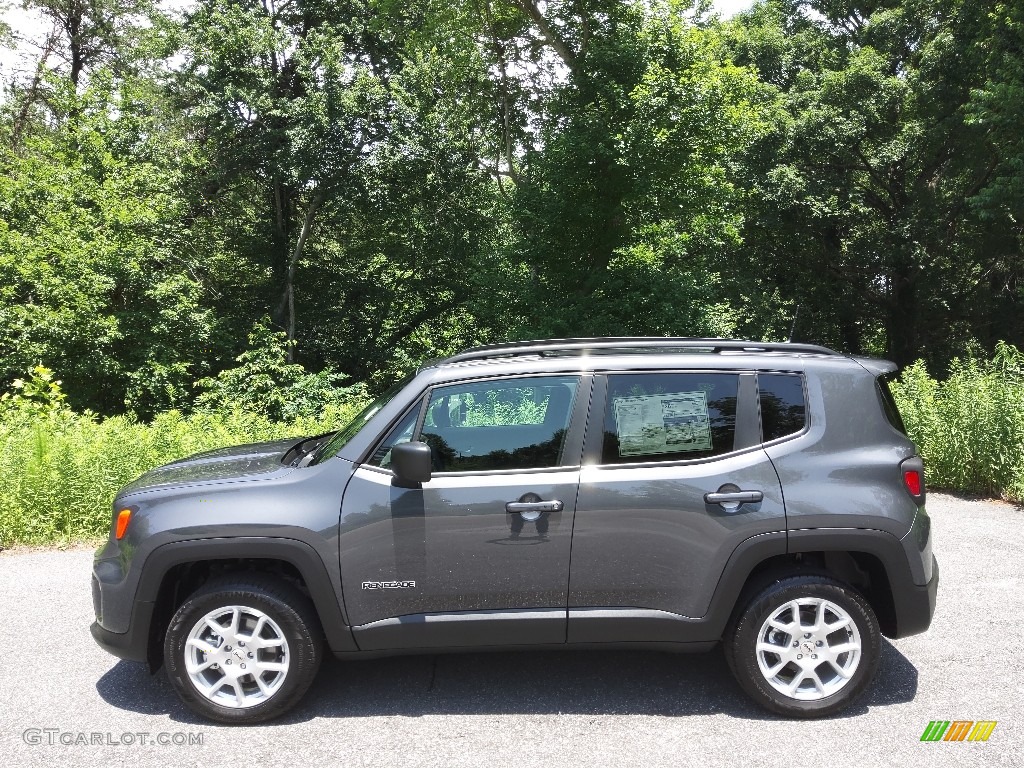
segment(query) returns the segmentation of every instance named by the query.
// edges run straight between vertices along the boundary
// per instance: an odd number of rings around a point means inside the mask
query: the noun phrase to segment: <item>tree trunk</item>
[[[70,56],[70,70],[69,77],[76,93],[77,93],[84,66],[82,31],[83,13],[83,8],[81,4],[76,3],[69,9],[68,20],[69,48]]]
[[[288,269],[291,253],[291,220],[293,213],[293,208],[291,189],[276,178],[272,182],[270,201],[272,219],[269,249],[270,264],[274,291],[280,296],[272,310],[272,320],[279,327],[287,329],[287,295]]]
[[[20,143],[21,136],[26,126],[32,108],[38,99],[43,77],[46,71],[46,65],[49,58],[52,54],[56,45],[56,32],[51,32],[47,37],[30,85],[23,99],[22,104],[14,121],[11,134],[11,149],[17,149]]]
[[[316,214],[325,197],[322,193],[317,192],[310,201],[303,219],[302,225],[294,248],[289,256],[284,276],[284,286],[278,310],[278,314],[283,318],[289,344],[288,348],[287,357],[289,363],[294,362],[294,358],[296,335],[296,317],[294,295],[294,283],[298,263],[302,256],[306,242],[311,231]]]
[[[921,355],[918,346],[918,299],[916,282],[912,267],[903,266],[896,269],[891,277],[891,301],[888,314],[887,343],[887,356],[901,368],[910,364]]]

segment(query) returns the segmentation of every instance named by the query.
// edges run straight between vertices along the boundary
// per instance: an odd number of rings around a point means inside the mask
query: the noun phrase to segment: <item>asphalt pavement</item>
[[[1024,766],[1024,545],[1024,508],[931,493],[928,501],[942,577],[933,627],[922,635],[885,644],[878,676],[870,693],[853,710],[824,721],[790,721],[770,715],[748,702],[731,677],[721,654],[675,655],[647,652],[534,652],[411,657],[355,662],[327,661],[299,709],[282,719],[256,728],[223,727],[200,721],[180,704],[162,672],[152,678],[142,665],[119,661],[96,646],[87,631],[92,618],[89,551],[10,551],[0,553],[0,757],[2,765],[263,766],[517,766],[826,766]],[[997,720],[988,742],[920,742],[930,720]]]

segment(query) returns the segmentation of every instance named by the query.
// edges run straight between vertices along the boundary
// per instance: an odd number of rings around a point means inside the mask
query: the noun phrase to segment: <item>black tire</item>
[[[187,706],[199,715],[225,724],[252,724],[276,718],[294,707],[309,688],[317,673],[323,653],[322,631],[316,612],[309,599],[296,588],[282,579],[258,573],[228,575],[213,579],[202,586],[183,603],[172,618],[164,640],[165,664],[169,678],[179,696]],[[199,692],[186,669],[186,646],[191,630],[207,615],[221,607],[238,606],[257,610],[274,622],[287,642],[288,666],[283,679],[274,692],[265,699],[249,706],[235,708],[217,703]],[[247,678],[250,686],[256,682],[253,678]]]
[[[794,575],[777,579],[756,593],[734,616],[726,632],[724,647],[727,663],[741,687],[753,700],[770,711],[790,717],[809,718],[830,716],[848,707],[864,693],[873,679],[878,667],[881,648],[881,636],[877,620],[872,609],[860,594],[847,585],[823,575]],[[843,610],[856,626],[860,641],[860,656],[852,675],[843,683],[836,675],[834,666],[823,664],[817,669],[834,680],[839,689],[828,695],[805,690],[799,691],[800,695],[821,697],[808,700],[790,696],[773,686],[759,665],[756,645],[766,621],[789,602],[801,598],[826,600]],[[795,653],[805,649],[795,646],[792,659],[773,680],[798,677],[801,663],[810,665],[808,661],[795,661]],[[838,630],[822,641],[837,647],[843,643],[842,634],[845,630]],[[784,664],[784,656],[770,654],[766,657],[776,664]],[[800,686],[804,688],[813,683],[808,677]],[[789,653],[789,640],[779,647]],[[785,631],[779,631],[774,638],[788,637]],[[795,642],[805,642],[802,634]],[[808,640],[813,644],[817,635]]]

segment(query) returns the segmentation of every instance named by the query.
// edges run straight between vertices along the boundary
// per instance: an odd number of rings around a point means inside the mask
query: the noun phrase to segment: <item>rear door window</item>
[[[702,459],[734,451],[736,427],[736,407],[739,378],[737,374],[717,373],[637,373],[639,374],[609,374],[607,403],[604,418],[603,464]]]

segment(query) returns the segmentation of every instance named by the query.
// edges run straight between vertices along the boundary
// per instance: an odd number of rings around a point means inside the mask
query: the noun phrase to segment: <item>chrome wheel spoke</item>
[[[824,627],[825,623],[825,602],[823,601],[818,604],[816,611],[816,615],[814,624],[812,628],[813,631],[817,631]]]
[[[271,695],[272,691],[263,679],[261,674],[255,674],[254,678],[257,685],[265,696]]]
[[[226,638],[226,631],[224,627],[218,623],[213,618],[207,617],[204,620],[206,626],[222,638]]]
[[[834,671],[838,675],[844,679],[849,679],[852,675],[852,673],[842,666],[838,664],[833,660],[829,659],[827,662]]]
[[[236,702],[239,707],[244,706],[245,696],[241,683],[236,679],[230,683],[234,690]]]
[[[214,653],[217,649],[209,643],[199,638],[191,638],[187,641],[187,645],[193,647],[206,654]]]
[[[806,674],[805,679],[810,679],[814,683],[816,691],[824,694],[825,687],[819,676],[816,671],[812,670]]]
[[[265,616],[261,616],[258,620],[253,630],[245,641],[246,642],[256,647],[260,647],[261,638],[260,636],[267,623],[267,619]]]
[[[786,689],[787,693],[791,696],[795,696],[799,687],[805,679],[805,674],[802,670],[796,674],[791,682]]]
[[[849,642],[833,646],[829,646],[828,650],[832,656],[836,657],[843,653],[859,650],[860,646],[860,643]]]
[[[204,689],[201,689],[208,698],[213,699],[216,694],[228,683],[226,676],[219,679]]]
[[[839,619],[834,623],[825,625],[825,630],[830,634],[838,630],[848,626],[851,622],[851,618],[849,616],[845,616]]]
[[[186,657],[186,670],[191,675],[197,674],[206,670],[213,666],[216,662],[213,660],[209,660],[197,663],[190,657]]]

